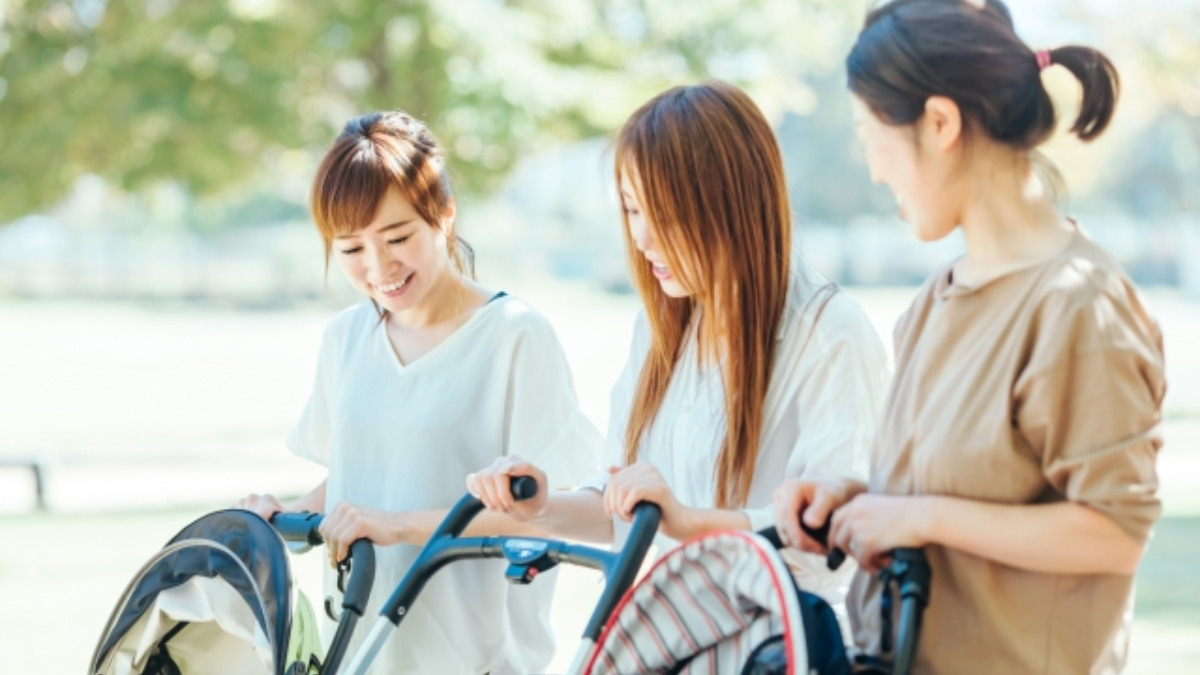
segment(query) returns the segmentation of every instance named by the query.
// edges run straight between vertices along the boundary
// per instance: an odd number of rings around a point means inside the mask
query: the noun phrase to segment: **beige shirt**
[[[1161,511],[1155,467],[1161,406],[1165,390],[1161,333],[1117,263],[1079,231],[1067,250],[1049,261],[1008,274],[974,288],[954,283],[950,266],[930,278],[897,325],[895,335],[896,370],[872,453],[871,492],[898,495],[938,494],[1010,505],[1071,501],[1105,513],[1138,541],[1145,541]],[[927,547],[934,582],[917,655],[917,673],[1116,673],[1123,668],[1131,618],[1133,577],[1129,575],[1079,575],[1040,573],[1015,568],[944,547]],[[854,580],[847,602],[858,647],[878,654],[878,582],[861,573]]]

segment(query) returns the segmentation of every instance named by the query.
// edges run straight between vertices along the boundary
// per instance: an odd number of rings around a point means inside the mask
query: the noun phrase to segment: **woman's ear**
[[[933,146],[943,151],[948,150],[960,141],[963,132],[961,112],[958,105],[950,98],[942,96],[931,96],[926,100],[922,124],[923,135],[932,142]]]

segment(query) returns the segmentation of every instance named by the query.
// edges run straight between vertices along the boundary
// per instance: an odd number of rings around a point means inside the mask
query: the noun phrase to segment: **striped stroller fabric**
[[[808,672],[803,621],[790,573],[773,546],[760,536],[745,532],[728,531],[709,534],[685,543],[656,562],[649,573],[626,596],[611,617],[586,672],[596,675],[631,675],[635,673],[738,673],[758,646],[772,636],[782,635],[788,658],[788,674]]]

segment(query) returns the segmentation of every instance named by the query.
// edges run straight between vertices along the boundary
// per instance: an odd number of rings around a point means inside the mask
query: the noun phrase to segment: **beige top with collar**
[[[871,492],[898,495],[938,494],[999,503],[1028,504],[1073,501],[1103,512],[1138,541],[1145,541],[1161,511],[1155,465],[1165,384],[1161,333],[1135,288],[1112,258],[1078,230],[1067,250],[1052,259],[973,287],[954,283],[950,265],[927,281],[895,329],[896,370],[872,451]],[[1131,619],[1133,579],[1131,575],[1068,575],[1026,571],[934,545],[926,549],[933,571],[932,602],[926,613],[917,658],[917,673],[1116,673],[1123,668]],[[858,647],[878,654],[878,581],[859,573],[846,600]]]

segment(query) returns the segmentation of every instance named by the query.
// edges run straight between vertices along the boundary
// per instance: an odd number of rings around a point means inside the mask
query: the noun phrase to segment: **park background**
[[[602,428],[608,417],[607,393],[623,362],[637,305],[628,283],[607,146],[613,132],[637,105],[668,86],[717,76],[745,87],[773,121],[783,148],[798,235],[809,259],[862,303],[889,349],[891,326],[926,273],[963,250],[960,238],[920,245],[897,217],[887,189],[871,185],[851,124],[841,63],[868,5],[858,0],[479,0],[289,3],[278,0],[0,0],[0,648],[7,672],[65,675],[83,670],[112,607],[135,571],[182,525],[253,490],[297,494],[321,479],[319,469],[288,455],[282,444],[309,391],[322,325],[356,299],[335,272],[324,275],[321,245],[307,214],[307,188],[317,162],[345,119],[370,110],[400,107],[426,120],[447,148],[461,210],[460,231],[476,247],[480,280],[524,297],[546,314],[560,332],[586,413]],[[1200,0],[1012,0],[1017,31],[1036,49],[1074,42],[1100,47],[1122,72],[1123,97],[1112,128],[1091,145],[1060,133],[1043,149],[1067,179],[1063,208],[1119,259],[1144,290],[1165,334],[1169,382],[1160,468],[1165,512],[1140,571],[1129,673],[1189,673],[1200,659],[1200,217]],[[563,574],[555,612],[563,654],[569,654],[598,586],[587,574]],[[1062,68],[1043,74],[1066,123],[1073,119],[1078,87]],[[318,556],[296,559],[298,581],[315,597]],[[39,509],[28,462],[44,469],[45,507]]]

